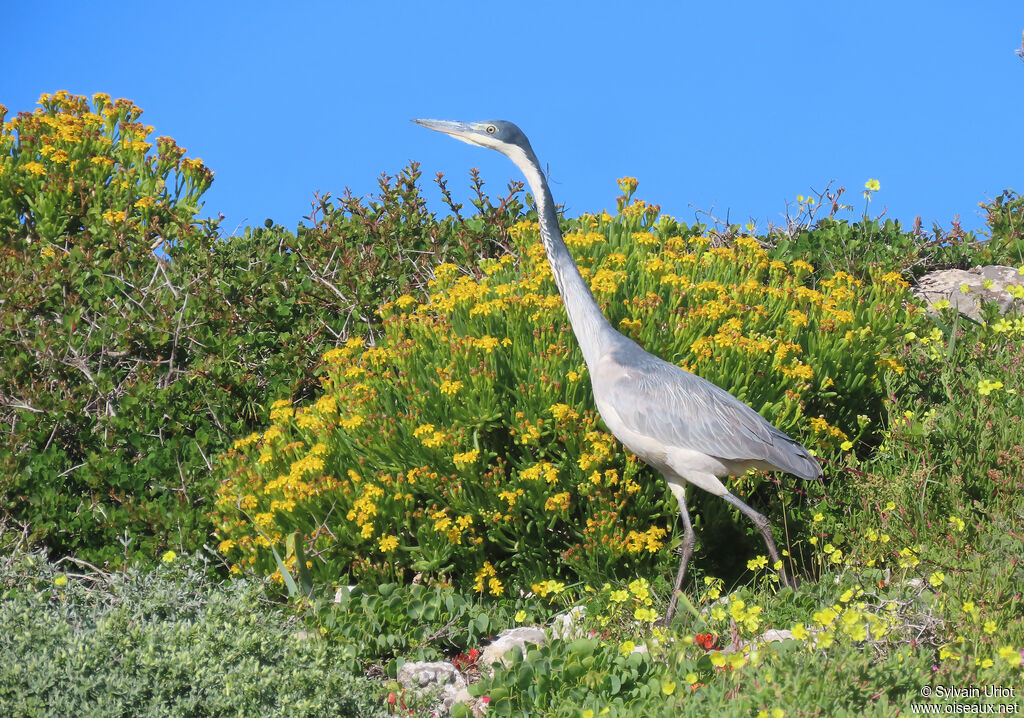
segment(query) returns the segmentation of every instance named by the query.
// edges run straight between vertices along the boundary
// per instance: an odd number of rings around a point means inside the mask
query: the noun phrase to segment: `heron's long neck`
[[[602,313],[588,286],[582,277],[573,258],[564,242],[559,227],[553,198],[535,157],[524,152],[521,157],[511,157],[523,172],[534,195],[539,219],[541,239],[545,249],[555,282],[560,292],[574,333],[579,343],[588,367],[592,367],[612,336],[617,334]]]

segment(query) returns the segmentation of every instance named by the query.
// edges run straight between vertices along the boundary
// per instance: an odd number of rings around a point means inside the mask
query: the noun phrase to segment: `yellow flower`
[[[407,294],[403,294],[395,300],[395,304],[399,306],[400,309],[404,310],[417,303],[416,299],[411,296]]]
[[[500,343],[497,338],[488,335],[474,340],[474,345],[478,348],[483,349],[486,353],[490,354]]]
[[[445,380],[440,386],[440,390],[443,394],[450,395],[454,395],[458,393],[463,386],[463,382],[456,380],[458,381]]]
[[[661,688],[664,695],[671,695],[675,692],[676,682],[669,680],[662,680],[661,684]]]
[[[653,609],[647,608],[637,608],[634,613],[635,620],[653,622],[657,620],[658,614]]]
[[[750,570],[757,570],[763,568],[767,565],[767,557],[761,555],[753,559],[747,561],[747,568]]]
[[[999,381],[994,381],[983,379],[978,381],[977,388],[978,393],[983,396],[988,396],[993,391],[999,390],[1003,387],[1003,383]]]
[[[561,510],[568,510],[570,506],[570,494],[567,492],[561,492],[547,499],[545,503],[545,511],[555,512]]]
[[[557,595],[564,591],[565,587],[564,583],[549,579],[549,580],[537,583],[531,585],[531,590],[540,597],[545,597],[550,594],[553,596]]]
[[[746,656],[741,653],[731,653],[728,659],[729,666],[734,669],[739,669],[748,663]]]
[[[489,593],[494,596],[498,596],[502,595],[503,591],[503,584],[497,577],[493,577],[488,580]]]
[[[799,640],[806,640],[809,636],[809,634],[802,622],[795,624],[791,630],[794,639]]]
[[[59,587],[65,586],[68,582],[67,576],[63,574],[58,574],[54,579],[54,584]]]
[[[527,617],[525,610],[520,610],[515,614],[514,619],[517,623],[521,623],[525,621]]]
[[[176,559],[177,555],[173,550],[169,550],[163,554],[161,560],[166,563],[172,563]]]
[[[413,436],[418,439],[421,439],[434,433],[435,429],[434,424],[424,424],[416,428],[413,432]]]
[[[880,191],[880,182],[876,179],[869,179],[865,184],[865,189],[870,192]]]
[[[649,597],[650,591],[650,583],[644,578],[637,578],[629,584],[629,590],[636,598],[641,599]]]
[[[945,577],[942,572],[933,572],[929,577],[929,582],[931,586],[936,587],[940,586],[943,582]]]
[[[983,629],[985,632],[991,634],[995,632],[997,627],[994,621],[989,620],[984,623]]]
[[[826,627],[832,624],[838,616],[837,612],[830,607],[814,613],[813,618],[815,622],[824,627]]]
[[[840,448],[844,451],[848,451],[852,449],[853,447],[853,443],[849,441],[845,441],[841,443]]]
[[[1004,646],[998,650],[999,657],[1003,659],[1012,667],[1020,666],[1022,662],[1022,658],[1020,652],[1009,646]]]
[[[549,408],[556,421],[561,422],[569,418],[577,418],[577,413],[571,409],[568,405],[561,403],[556,403]]]
[[[623,602],[627,600],[629,595],[627,591],[619,589],[612,591],[609,598],[612,602],[619,603]]]
[[[904,568],[911,568],[915,566],[920,562],[915,553],[910,547],[905,547],[899,551],[899,565]]]
[[[351,430],[356,428],[364,423],[364,419],[361,415],[355,414],[341,420],[340,425],[347,430]]]
[[[379,547],[382,552],[387,553],[394,550],[399,545],[398,539],[392,535],[385,534],[380,537],[378,543]]]
[[[806,314],[798,310],[790,310],[787,314],[792,324],[797,328],[808,326],[809,320]]]
[[[479,456],[479,451],[474,449],[470,451],[462,453],[456,453],[453,458],[453,461],[457,468],[461,469],[476,462]]]
[[[628,655],[634,651],[635,647],[635,643],[631,640],[627,640],[620,645],[619,652],[623,655]]]

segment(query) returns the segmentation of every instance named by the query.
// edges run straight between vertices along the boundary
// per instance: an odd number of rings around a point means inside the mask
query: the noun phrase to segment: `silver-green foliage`
[[[57,573],[44,555],[19,553],[0,562],[0,702],[0,716],[351,716],[360,718],[384,715],[381,687],[338,668],[345,662],[344,648],[315,639],[298,637],[300,626],[277,607],[267,603],[260,582],[236,581],[223,585],[210,580],[199,562],[180,558],[155,570],[110,574],[90,573],[86,579]]]

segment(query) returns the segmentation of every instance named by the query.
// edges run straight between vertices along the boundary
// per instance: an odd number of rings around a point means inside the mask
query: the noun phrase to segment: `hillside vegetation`
[[[945,309],[927,313],[910,292],[911,281],[930,269],[998,263],[1024,268],[1024,201],[1011,189],[986,205],[988,235],[910,228],[868,214],[877,183],[866,185],[861,217],[844,205],[842,188],[801,200],[787,224],[767,230],[682,223],[637,196],[637,180],[622,179],[616,209],[562,219],[566,241],[611,323],[649,350],[730,390],[815,452],[826,470],[821,484],[756,472],[730,480],[730,489],[771,519],[800,589],[781,588],[755,531],[724,503],[695,490],[690,501],[699,543],[679,614],[671,626],[659,626],[681,543],[675,501],[658,475],[618,445],[595,412],[587,372],[550,274],[530,201],[518,183],[492,201],[475,174],[472,210],[456,204],[439,177],[449,212],[441,218],[426,210],[415,164],[387,178],[373,200],[325,196],[295,233],[271,222],[230,237],[199,213],[214,173],[166,136],[155,139],[131,101],[44,94],[38,109],[7,120],[0,132],[0,544],[5,549],[0,608],[10,635],[1,640],[0,706],[5,714],[54,715],[56,673],[72,695],[118,694],[95,714],[141,713],[163,705],[209,713],[372,710],[428,714],[430,701],[361,676],[392,677],[403,660],[452,658],[475,677],[475,648],[505,627],[543,622],[575,605],[587,608],[579,634],[518,655],[471,687],[495,715],[897,715],[918,702],[952,703],[934,687],[1022,686],[1023,390],[1024,320],[985,306],[980,324]],[[94,674],[108,654],[157,668],[134,679]],[[237,702],[202,676],[231,675]],[[967,697],[996,706],[1019,700],[999,694]],[[262,670],[236,659],[258,645]],[[768,628],[789,631],[781,641],[758,643]]]

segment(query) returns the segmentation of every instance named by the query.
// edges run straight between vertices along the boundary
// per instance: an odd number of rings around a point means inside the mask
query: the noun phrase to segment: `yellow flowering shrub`
[[[212,183],[213,173],[198,159],[185,157],[185,150],[165,135],[149,141],[154,128],[139,121],[143,111],[128,99],[113,99],[101,92],[90,99],[60,91],[42,95],[35,112],[23,112],[4,123],[6,109],[0,104],[0,237],[9,240],[24,234],[22,219],[27,217],[29,234],[69,249],[71,243],[91,234],[81,229],[133,237],[143,251],[162,238],[191,229],[202,195]]]
[[[325,354],[324,396],[306,406],[276,406],[263,438],[242,440],[220,463],[222,482],[213,514],[220,544],[237,570],[271,573],[276,565],[251,528],[253,514],[272,510],[277,537],[301,532],[314,559],[313,575],[324,581],[410,579],[416,573],[486,595],[515,595],[551,580],[632,574],[671,558],[676,504],[660,477],[625,451],[605,429],[594,408],[586,370],[553,281],[535,221],[521,221],[508,232],[518,259],[484,260],[479,271],[436,265],[425,302],[403,296],[380,307],[383,335],[372,348],[355,339]],[[621,203],[619,215],[584,215],[566,235],[597,300],[612,321],[648,349],[726,388],[821,454],[840,451],[841,444],[861,437],[856,415],[881,410],[883,376],[893,369],[886,342],[905,331],[907,287],[889,276],[866,282],[843,272],[819,278],[804,260],[788,264],[772,257],[751,237],[724,248],[639,201]],[[314,446],[328,446],[318,466],[308,458]],[[747,611],[744,626],[757,624],[756,615]]]

